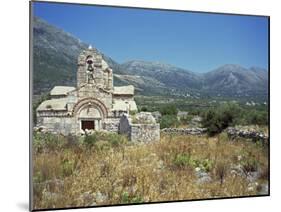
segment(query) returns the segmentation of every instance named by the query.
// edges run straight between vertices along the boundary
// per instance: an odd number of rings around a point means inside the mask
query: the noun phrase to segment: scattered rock
[[[59,194],[54,192],[50,192],[44,189],[42,193],[42,199],[49,202],[57,202],[62,196]]]
[[[249,184],[247,190],[249,191],[253,191],[257,190],[258,186],[259,186],[258,182],[252,182],[250,183]]]
[[[200,184],[207,183],[211,181],[212,180],[209,174],[198,167],[196,167],[195,170],[197,178],[198,178],[197,183]]]
[[[87,192],[86,192],[80,195],[79,199],[81,199],[85,205],[86,204],[92,202],[94,198],[93,193],[92,195],[90,191],[89,191]]]
[[[95,195],[96,203],[101,203],[106,201],[107,200],[107,196],[106,195],[101,193],[102,192],[97,192]]]
[[[230,169],[230,173],[233,175],[242,176],[242,177],[246,177],[245,173],[244,172],[243,167],[240,165],[234,165],[236,166],[232,166]]]
[[[259,171],[256,171],[252,172],[248,172],[247,174],[247,178],[250,182],[254,182],[259,178],[260,174],[260,172]]]

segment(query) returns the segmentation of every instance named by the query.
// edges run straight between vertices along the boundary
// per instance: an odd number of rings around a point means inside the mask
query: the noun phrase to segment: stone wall
[[[268,137],[265,133],[252,129],[241,129],[233,127],[228,127],[225,131],[231,139],[241,138],[252,139],[254,141],[259,141],[257,140],[267,143],[269,138]]]
[[[76,134],[77,126],[75,118],[71,117],[40,117],[40,125],[39,123],[36,127],[36,129],[46,131],[44,132],[49,132],[62,134],[65,135],[72,134]]]
[[[160,140],[160,124],[155,122],[155,120],[150,113],[139,113],[134,118],[134,122],[138,121],[143,123],[132,123],[131,119],[127,114],[123,114],[123,115],[120,119],[119,133],[127,135],[129,139],[133,142],[146,142],[144,143],[158,141]]]
[[[161,140],[160,139],[160,124],[156,123],[157,124],[133,124],[131,125],[130,136],[130,140],[134,142],[143,142],[147,143],[157,141]]]
[[[103,124],[104,126],[104,130],[112,132],[114,132],[118,133],[119,129],[119,118],[107,118],[109,119],[105,119]]]
[[[202,135],[206,133],[207,131],[207,129],[205,128],[201,128],[195,127],[197,128],[165,128],[160,131],[167,134],[171,134],[188,135]]]

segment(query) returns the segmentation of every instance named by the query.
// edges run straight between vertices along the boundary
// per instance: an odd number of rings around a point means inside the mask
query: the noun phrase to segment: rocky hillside
[[[200,89],[202,86],[202,77],[190,71],[186,70],[167,64],[160,63],[158,62],[153,62],[141,61],[133,60],[135,61],[130,61],[123,64],[121,64],[122,69],[124,70],[129,74],[149,77],[153,78],[158,81],[162,83],[168,87],[179,88],[187,88]]]
[[[55,85],[74,85],[76,80],[76,70],[77,58],[82,49],[88,47],[78,39],[67,33],[62,30],[50,25],[46,22],[38,18],[34,18],[33,38],[34,36],[33,48],[34,74],[33,72],[34,80],[34,93],[37,94],[48,91]]]
[[[119,64],[107,55],[102,55],[114,71],[114,85],[120,85],[133,84],[138,92],[145,95],[166,95],[189,96],[201,94],[229,96],[243,96],[256,95],[267,96],[268,71],[255,67],[247,69],[237,65],[225,65],[205,74],[197,74],[191,71],[174,66],[157,62],[152,62],[137,60],[129,61],[123,64]],[[49,24],[41,19],[35,17],[33,33],[34,39],[33,45],[34,47],[34,94],[37,95],[49,91],[54,85],[75,85],[76,79],[76,64],[79,53],[89,46],[63,30]]]
[[[267,94],[268,77],[268,73],[266,70],[258,68],[254,68],[247,69],[238,65],[233,65],[229,64],[220,67],[215,70],[209,72],[204,75],[204,83],[203,90],[208,90],[214,94],[219,94],[224,96],[227,95],[238,95],[236,96],[250,95]]]

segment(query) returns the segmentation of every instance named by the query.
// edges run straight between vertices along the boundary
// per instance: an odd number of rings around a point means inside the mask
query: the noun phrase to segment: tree
[[[241,116],[241,108],[236,104],[226,104],[215,109],[211,109],[205,112],[203,116],[202,123],[203,127],[207,128],[207,131],[210,136],[212,136],[216,134],[221,132],[229,126],[237,122]]]
[[[162,115],[177,115],[177,109],[175,105],[171,104],[170,105],[166,105],[160,108],[160,111]]]
[[[177,127],[179,124],[179,122],[176,116],[174,115],[165,115],[161,117],[160,126],[161,130],[163,128],[173,127]]]

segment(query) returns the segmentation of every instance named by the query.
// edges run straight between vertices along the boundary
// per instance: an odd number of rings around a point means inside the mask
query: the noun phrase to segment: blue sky
[[[121,63],[131,60],[138,60],[157,61],[170,64],[197,72],[207,72],[225,64],[238,64],[247,68],[252,66],[256,66],[264,68],[268,68],[268,19],[263,17],[226,15],[199,13],[136,9],[90,6],[70,4],[48,3],[35,2],[34,5],[34,15],[42,18],[48,22],[72,34],[81,40],[92,45],[118,62]]]

